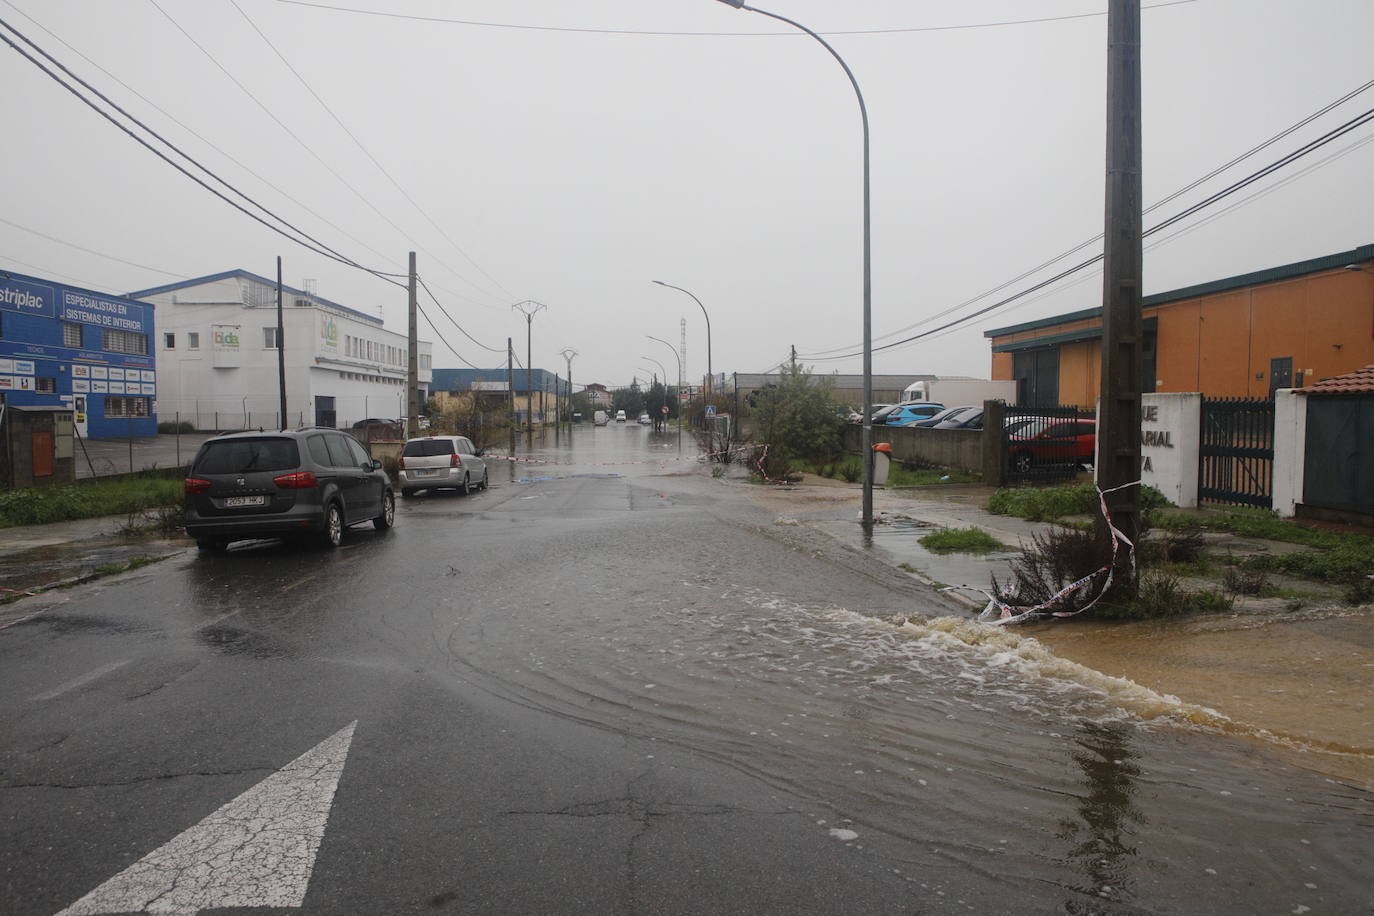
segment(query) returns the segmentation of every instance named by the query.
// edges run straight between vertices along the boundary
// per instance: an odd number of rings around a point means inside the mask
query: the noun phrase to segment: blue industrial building
[[[0,270],[0,405],[69,407],[74,410],[76,430],[82,437],[105,438],[156,435],[156,377],[153,345],[154,309],[149,304]]]

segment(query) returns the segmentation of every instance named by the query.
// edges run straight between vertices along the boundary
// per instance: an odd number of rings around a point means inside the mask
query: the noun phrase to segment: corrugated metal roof
[[[1299,390],[1306,394],[1374,394],[1374,365],[1369,365],[1355,371],[1323,380]]]
[[[436,368],[431,369],[432,378],[429,391],[470,391],[473,383],[481,381],[507,383],[507,368],[503,366],[493,369],[450,368],[452,369]],[[556,374],[540,368],[532,368],[528,387],[533,390],[566,393],[568,383]],[[526,391],[526,370],[517,367],[513,372],[514,390],[517,394]]]
[[[1374,242],[1351,250],[1177,289],[1144,297],[1141,307],[1150,307],[1250,286],[1276,282],[1322,271],[1342,268],[1349,264],[1374,260]],[[1102,307],[1097,307],[986,331],[984,335],[989,338],[1054,326],[1074,321],[1102,317]]]

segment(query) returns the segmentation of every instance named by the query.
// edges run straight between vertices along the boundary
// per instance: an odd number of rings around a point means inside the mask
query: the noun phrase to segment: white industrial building
[[[324,299],[311,291],[283,287],[283,319],[287,405],[286,423],[280,422],[276,282],[240,269],[127,294],[129,298],[150,303],[155,307],[159,421],[188,421],[203,430],[314,425],[345,428],[364,418],[400,418],[406,413],[407,335],[384,329],[382,318]],[[431,342],[418,341],[418,384],[422,401],[427,396],[431,375]]]

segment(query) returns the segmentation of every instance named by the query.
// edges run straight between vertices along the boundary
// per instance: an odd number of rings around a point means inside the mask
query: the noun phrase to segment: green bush
[[[994,514],[1015,516],[1034,521],[1050,521],[1072,515],[1098,515],[1100,502],[1096,486],[1091,483],[1076,484],[1039,488],[1004,488],[997,490],[989,500],[988,511]],[[1152,514],[1170,504],[1159,490],[1145,485],[1141,494],[1141,511]]]
[[[980,528],[945,528],[920,538],[919,543],[928,550],[938,553],[955,552],[983,553],[1007,549],[1001,542]]]
[[[12,490],[0,493],[0,527],[42,524],[85,518],[136,513],[149,509],[179,504],[183,496],[183,482],[179,479],[161,479],[148,477],[113,481],[96,481],[75,485]]]
[[[174,421],[164,421],[158,423],[157,430],[159,434],[171,434],[180,433],[184,434],[196,432],[194,424],[188,421],[182,421],[178,423]]]

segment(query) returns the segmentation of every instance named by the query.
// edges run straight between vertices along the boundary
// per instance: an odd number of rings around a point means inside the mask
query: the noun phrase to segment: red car
[[[1093,464],[1095,459],[1096,420],[1043,417],[1013,417],[1008,420],[1006,430],[1010,467],[1015,471],[1023,473],[1038,465]]]

